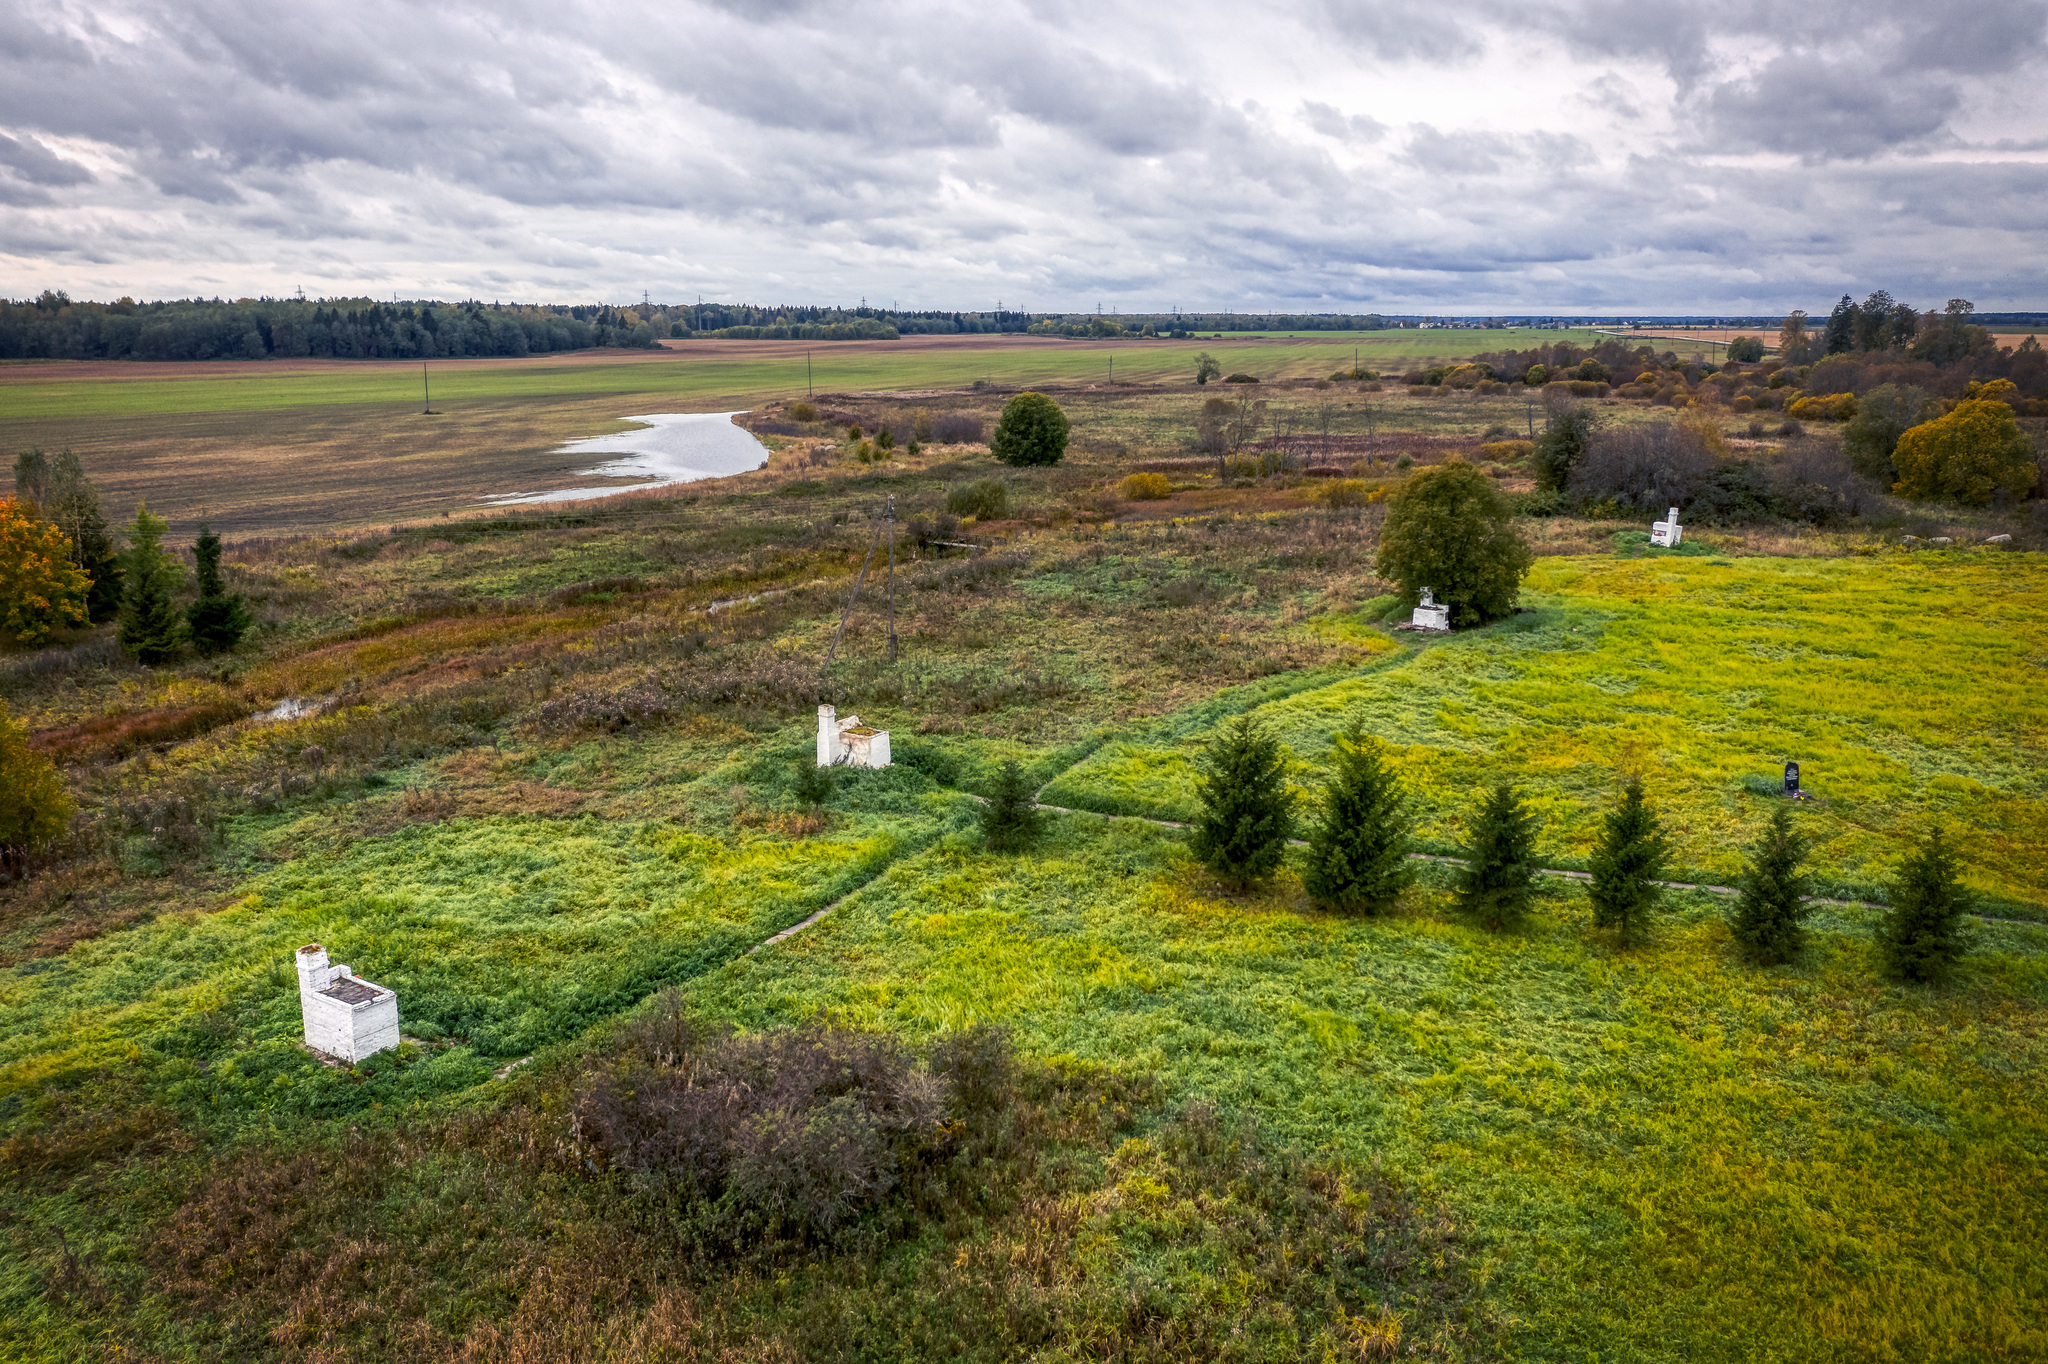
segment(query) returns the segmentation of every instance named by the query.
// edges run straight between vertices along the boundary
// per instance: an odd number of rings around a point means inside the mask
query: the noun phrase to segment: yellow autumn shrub
[[[27,747],[25,732],[11,718],[4,703],[0,701],[0,866],[15,865],[21,857],[42,850],[61,836],[70,821],[75,808],[52,761]]]
[[[1154,472],[1128,474],[1118,485],[1120,496],[1126,501],[1161,500],[1170,497],[1173,490],[1171,481],[1166,475]]]
[[[1848,421],[1856,415],[1858,405],[1855,395],[1849,392],[1825,395],[1808,395],[1795,400],[1788,410],[1790,415],[1801,419]]]
[[[1900,478],[1892,491],[1913,500],[1954,502],[1974,506],[1986,505],[2000,489],[2016,499],[2027,495],[2038,475],[2030,440],[2018,425],[2012,408],[2005,402],[1983,398],[1963,400],[1949,414],[1906,430],[1891,457]]]
[[[87,596],[91,580],[69,560],[71,541],[55,526],[37,516],[32,508],[12,498],[0,498],[0,632],[28,645],[43,643],[54,629],[87,622]]]

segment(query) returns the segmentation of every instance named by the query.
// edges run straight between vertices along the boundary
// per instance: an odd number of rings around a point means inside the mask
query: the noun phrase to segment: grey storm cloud
[[[1985,306],[2041,304],[2048,263],[2048,1],[1839,0],[1650,11],[1616,0],[1475,0],[1454,9],[1401,0],[1287,6],[1191,1],[1165,26],[1151,7],[1049,0],[833,5],[796,0],[257,3],[253,0],[18,0],[0,12],[0,288],[12,294],[363,292],[577,299],[664,295],[847,303],[862,295],[922,306],[1203,307],[1488,311],[1609,309],[1769,310],[1883,285],[1906,298],[1967,292]]]

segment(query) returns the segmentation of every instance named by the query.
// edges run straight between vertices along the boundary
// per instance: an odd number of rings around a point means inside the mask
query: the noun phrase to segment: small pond
[[[500,506],[548,501],[582,500],[613,495],[643,487],[655,487],[741,473],[763,467],[770,452],[750,433],[730,421],[735,412],[696,414],[670,413],[636,415],[623,419],[643,424],[636,430],[567,442],[557,453],[601,460],[592,467],[578,471],[584,475],[643,480],[632,485],[576,488],[510,494],[484,499],[488,505]]]

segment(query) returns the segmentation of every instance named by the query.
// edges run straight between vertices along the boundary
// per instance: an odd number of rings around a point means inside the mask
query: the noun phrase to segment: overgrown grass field
[[[1201,394],[1072,394],[1076,446],[1055,470],[1003,470],[972,445],[864,466],[843,449],[688,490],[340,536],[246,541],[228,563],[260,626],[238,654],[143,670],[91,632],[0,661],[6,700],[81,802],[76,843],[0,900],[0,1357],[25,1360],[1382,1359],[1636,1360],[1970,1360],[2044,1355],[2046,925],[2048,572],[2038,554],[1897,552],[1866,533],[1704,532],[1705,555],[1644,557],[1609,524],[1546,520],[1522,616],[1443,639],[1394,630],[1372,562],[1381,509],[1331,507],[1298,475],[1241,485],[1182,468],[1165,502],[1123,503],[1112,490],[1133,463],[1170,453]],[[1985,907],[1958,978],[1938,988],[1883,983],[1866,903],[1816,906],[1813,948],[1790,967],[1750,967],[1729,946],[1725,895],[1677,892],[1640,946],[1594,931],[1579,884],[1550,879],[1526,928],[1492,934],[1457,919],[1436,865],[1392,916],[1360,921],[1317,912],[1291,869],[1257,894],[1226,893],[1184,851],[1192,763],[1219,724],[1248,711],[1276,727],[1308,787],[1351,717],[1390,742],[1432,848],[1451,848],[1479,784],[1511,774],[1543,813],[1545,861],[1578,866],[1620,773],[1644,773],[1690,875],[1731,876],[1790,757],[1815,798],[1795,811],[1829,887],[1877,895],[1909,832],[1934,813],[1954,820]],[[1008,1028],[1018,1056],[1002,1129],[833,1237],[708,1248],[689,1216],[597,1162],[578,1114],[638,1025],[668,1009],[752,1032],[825,1019],[899,1039],[922,1056],[986,1023]],[[407,1044],[351,1070],[300,1048],[291,950],[309,939],[399,992]],[[1006,514],[898,548],[895,665],[876,573],[828,669],[820,668],[888,495],[901,519],[938,516],[952,487],[1005,479]],[[821,700],[893,730],[895,769],[842,775],[817,808],[795,790]],[[1067,813],[1036,852],[995,857],[978,841],[975,796],[1015,757]],[[1269,402],[1388,403],[1427,459],[1501,421],[1506,399],[1273,390]],[[1000,395],[846,399],[865,420],[929,403],[991,416]],[[300,719],[256,717],[287,697],[310,703]]]

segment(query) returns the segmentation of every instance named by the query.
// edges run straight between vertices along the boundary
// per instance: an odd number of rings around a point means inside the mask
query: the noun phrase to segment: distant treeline
[[[417,359],[472,356],[512,356],[600,347],[650,347],[656,345],[656,323],[636,310],[601,306],[537,306],[470,303],[384,303],[367,299],[307,301],[294,299],[206,301],[75,303],[64,295],[47,293],[33,303],[0,302],[0,359],[258,360],[273,356],[360,359]]]

